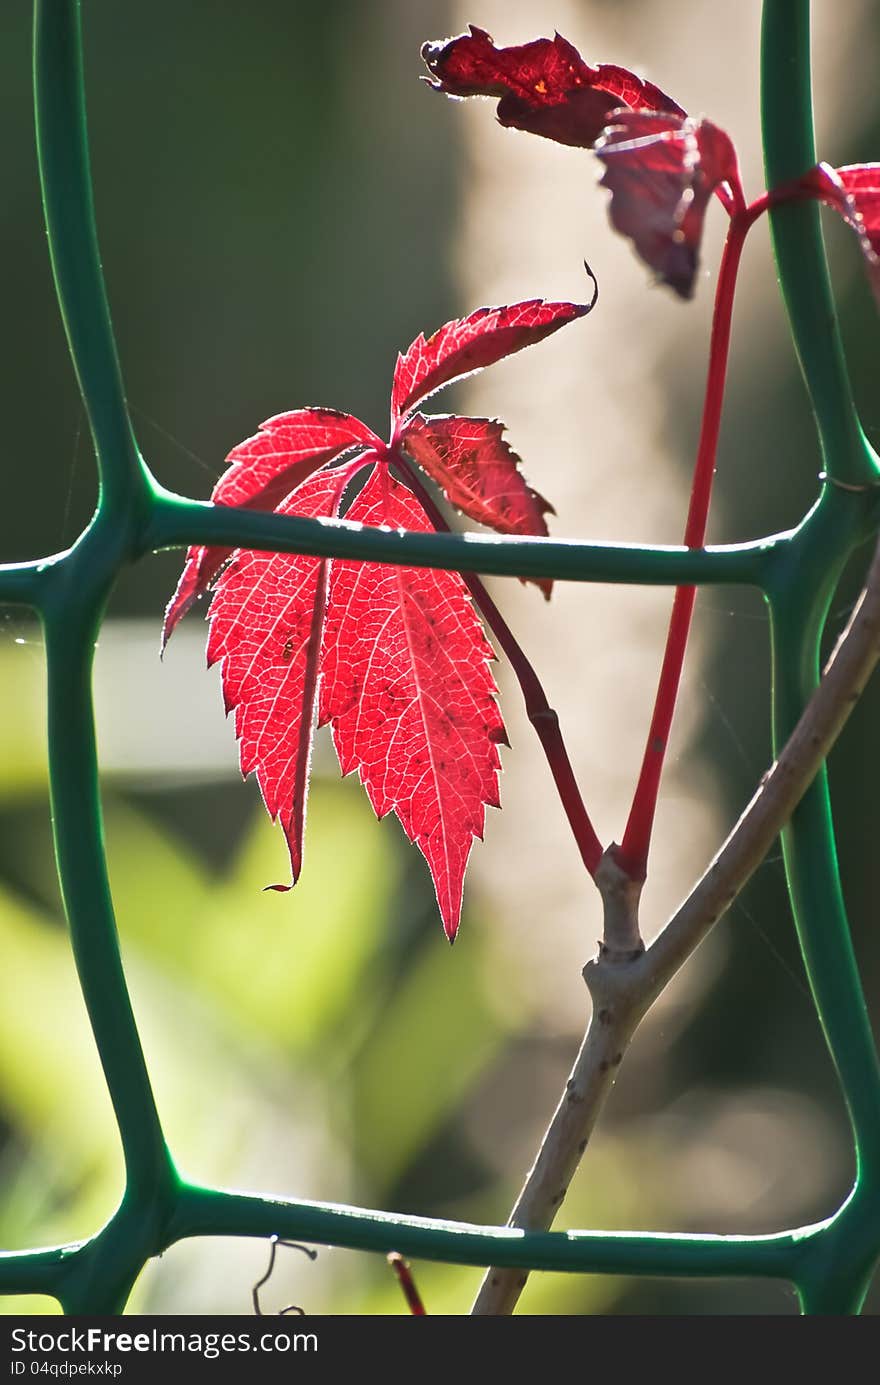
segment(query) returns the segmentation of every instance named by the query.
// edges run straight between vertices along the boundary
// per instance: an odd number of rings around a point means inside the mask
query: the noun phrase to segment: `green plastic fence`
[[[759,1237],[578,1231],[536,1233],[431,1220],[357,1208],[239,1194],[193,1184],[179,1176],[164,1139],[121,963],[104,851],[91,689],[92,654],[108,596],[120,570],[153,551],[199,542],[500,574],[645,584],[749,584],[763,591],[772,615],[774,742],[783,742],[818,680],[820,638],[835,585],[851,552],[880,526],[880,463],[864,438],[851,398],[815,206],[786,207],[773,214],[774,246],[793,333],[815,412],[826,470],[820,498],[794,531],[750,543],[697,551],[519,539],[358,532],[347,525],[220,509],[170,493],[158,484],[138,451],[128,413],[97,250],[87,151],[78,0],[35,0],[34,58],[37,140],[49,244],[61,311],[92,432],[100,477],[99,505],[90,523],[70,550],[33,562],[0,567],[0,601],[30,607],[42,618],[48,663],[49,765],[57,863],[78,974],[117,1120],[127,1170],[124,1197],[108,1224],[82,1243],[0,1255],[0,1292],[54,1295],[68,1313],[120,1313],[145,1262],[187,1236],[284,1236],[312,1242],[474,1265],[663,1276],[764,1276],[792,1281],[805,1313],[857,1313],[880,1255],[880,1073],[841,894],[826,778],[821,774],[793,816],[783,842],[789,893],[812,994],[847,1104],[857,1161],[856,1183],[842,1206],[822,1223]],[[808,0],[765,0],[762,62],[764,135],[769,187],[815,164],[811,110]]]

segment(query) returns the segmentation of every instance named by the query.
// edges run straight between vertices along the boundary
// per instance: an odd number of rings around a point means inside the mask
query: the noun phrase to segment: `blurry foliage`
[[[389,824],[376,824],[357,786],[321,777],[313,788],[304,878],[290,897],[259,893],[285,869],[282,849],[252,790],[235,785],[230,735],[230,778],[182,787],[117,778],[106,793],[109,858],[126,963],[163,1120],[179,1163],[202,1180],[484,1221],[504,1219],[575,1043],[542,1037],[540,1024],[507,1004],[491,902],[472,898],[458,947],[444,945],[426,878]],[[446,5],[265,0],[257,7],[88,0],[85,28],[100,236],[136,425],[158,476],[171,487],[206,495],[230,445],[273,411],[331,399],[380,426],[394,352],[418,330],[459,312],[446,255],[457,213],[455,125],[417,83],[419,41],[450,28]],[[668,1012],[640,1035],[565,1213],[568,1225],[766,1229],[822,1213],[848,1181],[849,1153],[836,1088],[802,983],[778,866],[767,864],[723,929],[729,958],[693,1017]],[[15,1248],[92,1232],[119,1197],[121,1165],[113,1121],[84,1016],[53,879],[46,793],[38,631],[16,611],[2,621],[0,649],[0,933],[4,979],[0,1012],[1,1244]],[[50,284],[30,128],[29,3],[19,0],[0,9],[0,106],[5,197],[0,212],[7,347],[2,375],[5,471],[0,548],[12,560],[54,550],[76,534],[94,502],[93,466]],[[787,522],[808,499],[813,433],[792,360],[774,366],[739,342],[721,461],[724,512],[737,536]],[[725,633],[706,683],[712,706],[704,748],[730,781],[732,813],[767,760],[763,612],[749,594],[714,594]],[[793,1296],[781,1285],[655,1283],[533,1275],[523,1312],[793,1312]],[[265,1244],[227,1240],[180,1245],[142,1275],[131,1312],[250,1312],[250,1287],[266,1266]],[[877,996],[880,957],[869,899],[877,884],[864,760],[875,740],[876,689],[859,709],[833,763],[845,875],[869,991]],[[322,1249],[317,1264],[281,1254],[266,1305],[299,1302],[311,1313],[403,1313],[402,1296],[380,1257]],[[876,325],[857,270],[843,272],[845,329],[875,442]],[[159,616],[180,559],[166,554],[122,578],[113,614]],[[479,1272],[417,1264],[416,1277],[430,1313],[465,1312]],[[670,429],[691,438],[700,381],[693,372],[684,397],[670,399]],[[771,478],[763,494],[741,486],[736,461],[745,452],[755,475]],[[875,157],[880,141],[876,110],[854,157]],[[7,1300],[6,1311],[47,1311],[46,1300]]]

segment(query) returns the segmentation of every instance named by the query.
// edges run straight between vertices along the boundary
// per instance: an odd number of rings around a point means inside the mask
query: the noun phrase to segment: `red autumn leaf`
[[[356,418],[336,410],[316,407],[277,415],[261,424],[259,432],[236,446],[226,458],[228,467],[215,486],[211,498],[215,504],[273,511],[293,489],[319,468],[354,446],[380,442],[378,438]],[[167,607],[163,629],[163,648],[179,621],[200,595],[205,592],[230,555],[231,549],[192,546],[188,551],[185,566],[175,593]]]
[[[593,306],[535,299],[508,306],[480,308],[464,318],[449,322],[427,339],[421,333],[396,363],[392,391],[392,427],[418,402],[450,382],[480,370],[543,339],[567,323],[588,313]]]
[[[486,804],[498,805],[499,743],[506,740],[488,660],[495,658],[459,575],[289,555],[202,547],[190,549],[180,584],[166,615],[165,638],[198,594],[213,581],[208,662],[221,661],[226,712],[234,708],[242,774],[256,773],[268,812],[285,828],[294,883],[300,872],[316,695],[322,723],[330,721],[343,773],[357,769],[379,816],[394,811],[429,863],[447,936],[454,938],[460,918],[463,877],[473,838],[482,834]],[[421,448],[427,470],[444,484],[454,503],[504,532],[547,533],[542,516],[551,507],[523,481],[497,421],[408,417],[414,402],[441,385],[511,354],[590,311],[592,304],[529,302],[479,311],[442,327],[427,343],[422,335],[397,362],[392,407],[394,435],[387,447],[368,427],[346,414],[314,409],[278,416],[229,454],[230,468],[214,490],[214,501],[312,518],[337,516],[348,481],[363,467],[372,466],[373,474],[346,514],[346,519],[419,531],[433,528],[414,494],[389,475],[402,438]],[[347,449],[366,446],[366,451],[339,467],[334,463]]]
[[[451,415],[427,417],[416,413],[410,419],[400,438],[401,445],[443,491],[450,503],[473,519],[502,533],[528,535],[547,535],[545,513],[555,513],[549,502],[527,484],[519,469],[520,459],[503,437],[505,426],[498,420],[459,417]],[[539,581],[539,585],[548,597],[553,584],[548,581]]]
[[[271,819],[280,819],[288,842],[294,883],[300,874],[319,659],[327,592],[328,561],[319,558],[237,550],[217,583],[209,612],[210,630],[207,651],[209,665],[222,660],[222,686],[227,713],[234,709],[242,775],[255,772]],[[278,507],[280,513],[311,517],[335,517],[349,474],[348,468],[327,469],[308,479]]]
[[[740,184],[735,149],[727,134],[709,121],[642,111],[619,111],[595,150],[606,170],[601,181],[611,192],[610,216],[615,229],[632,239],[639,256],[682,298],[692,297],[707,204],[715,189],[725,183]]]
[[[679,106],[653,84],[614,64],[589,65],[569,42],[557,33],[553,39],[543,38],[518,46],[497,48],[488,32],[471,25],[468,34],[422,46],[422,57],[436,80],[430,85],[454,97],[479,96],[500,97],[496,116],[502,125],[534,133],[568,145],[591,148],[613,111],[622,106],[685,114]]]
[[[461,577],[454,573],[334,560],[331,572],[321,664],[319,724],[330,723],[343,775],[356,769],[379,818],[394,810],[410,840],[420,848],[430,868],[447,937],[453,940],[459,924],[464,872],[474,837],[482,837],[486,805],[498,806],[499,743],[507,740],[496,698],[497,690],[487,662],[494,657]],[[386,467],[377,467],[346,516],[366,524],[423,532],[432,528],[413,494],[392,478]]]
[[[817,188],[823,200],[836,209],[857,233],[864,256],[870,284],[880,306],[880,163],[846,166],[836,169],[822,163],[804,180]]]

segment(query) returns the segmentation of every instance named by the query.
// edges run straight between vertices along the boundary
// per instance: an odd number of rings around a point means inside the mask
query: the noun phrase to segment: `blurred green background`
[[[193,615],[159,666],[158,629],[180,558],[165,553],[121,578],[98,652],[97,697],[111,873],[131,988],[169,1142],[182,1168],[205,1181],[480,1221],[504,1221],[579,1038],[545,986],[536,994],[490,873],[469,875],[462,935],[454,950],[445,945],[424,866],[391,820],[377,825],[358,785],[340,780],[327,745],[318,746],[303,879],[290,897],[260,892],[287,869],[281,836],[266,820],[255,785],[242,786],[215,679],[203,672],[201,621]],[[713,101],[713,11],[712,4],[533,4],[260,0],[251,5],[85,2],[90,121],[100,236],[122,360],[141,446],[161,481],[184,494],[207,495],[229,449],[271,413],[310,402],[347,408],[382,429],[394,356],[415,334],[475,305],[461,267],[462,230],[481,170],[461,108],[433,97],[418,81],[420,43],[477,21],[511,42],[560,28],[590,57],[634,63],[671,89],[652,49],[650,24],[691,19],[706,45],[700,62],[686,43],[690,90],[674,92],[692,110]],[[634,1045],[591,1151],[564,1207],[564,1224],[760,1232],[822,1216],[841,1198],[853,1174],[845,1121],[794,945],[779,859],[762,868],[681,989]],[[120,1193],[120,1157],[66,942],[50,847],[39,629],[18,610],[0,610],[0,933],[3,959],[0,1013],[0,1244],[20,1248],[90,1234],[112,1210]],[[0,544],[5,559],[27,559],[69,544],[92,512],[95,472],[50,283],[33,150],[28,3],[12,0],[0,10],[2,205],[4,492]],[[747,310],[735,347],[719,470],[719,538],[748,536],[793,522],[814,495],[818,462],[808,408],[777,310],[770,329]],[[686,754],[715,776],[722,820],[735,816],[767,762],[765,628],[759,601],[748,593],[709,593],[698,609],[705,650],[694,686],[699,717]],[[878,1002],[876,819],[877,693],[860,704],[832,764],[845,884],[869,997]],[[521,1308],[524,1313],[793,1313],[793,1292],[777,1284],[651,1282],[534,1275]],[[245,1313],[268,1256],[264,1243],[223,1241],[182,1244],[146,1270],[129,1307],[141,1313]],[[405,1305],[381,1257],[322,1249],[315,1265],[288,1251],[265,1294],[267,1312],[293,1300],[311,1313],[401,1313]],[[878,7],[853,4],[853,33],[830,47],[830,80],[818,92],[832,163],[880,156],[880,100],[847,62],[880,46]],[[880,442],[876,316],[847,235],[830,228],[852,371],[870,435]],[[660,446],[684,474],[696,432],[703,372],[674,355],[664,365]],[[418,1264],[415,1273],[431,1313],[466,1312],[478,1272]],[[706,324],[711,281],[692,310],[645,292],[647,323]],[[645,274],[625,250],[606,279],[593,247],[611,327],[619,278],[642,292]],[[528,874],[528,844],[492,824],[487,852]],[[554,915],[518,921],[552,955]],[[855,565],[833,614],[831,637],[843,625],[860,576]],[[584,156],[565,150],[567,179],[594,180]],[[521,295],[553,290],[537,256]],[[735,9],[751,43],[760,8],[753,0]],[[512,243],[523,228],[502,202],[495,217]],[[755,126],[754,56],[741,98]],[[573,985],[596,935],[588,930],[574,955]],[[590,46],[593,31],[621,40],[614,52]],[[14,1311],[47,1311],[52,1305],[33,1299],[7,1303]],[[493,157],[491,107],[479,107]],[[588,380],[576,404],[591,409]]]

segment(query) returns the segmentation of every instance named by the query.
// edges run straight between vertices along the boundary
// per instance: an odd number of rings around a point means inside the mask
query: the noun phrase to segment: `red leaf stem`
[[[684,538],[687,548],[700,548],[705,541],[726,380],[732,313],[738,268],[747,231],[765,208],[762,200],[731,218],[717,282],[701,429]],[[676,589],[656,696],[643,759],[624,836],[617,855],[618,862],[632,879],[645,878],[658,793],[689,635],[697,588],[687,586]]]
[[[702,425],[684,541],[690,548],[702,547],[705,537],[725,385],[734,294],[740,258],[747,233],[756,220],[773,207],[811,199],[830,201],[828,172],[820,166],[801,177],[762,194],[732,218],[719,272]],[[696,595],[694,587],[681,587],[676,590],[648,739],[624,837],[616,859],[634,880],[645,877],[651,836],[664,760],[685,656]]]
[[[462,577],[470,592],[474,602],[507,657],[521,689],[528,718],[536,731],[583,862],[589,873],[594,877],[604,850],[585,807],[560,729],[558,715],[550,705],[538,675],[511,631],[480,578],[473,574],[462,572]],[[407,457],[397,447],[390,454],[438,532],[450,532],[450,526],[422,482],[418,472]]]
[[[411,1315],[427,1315],[424,1305],[414,1280],[410,1265],[399,1252],[392,1252],[387,1255],[387,1260],[397,1277]]]

